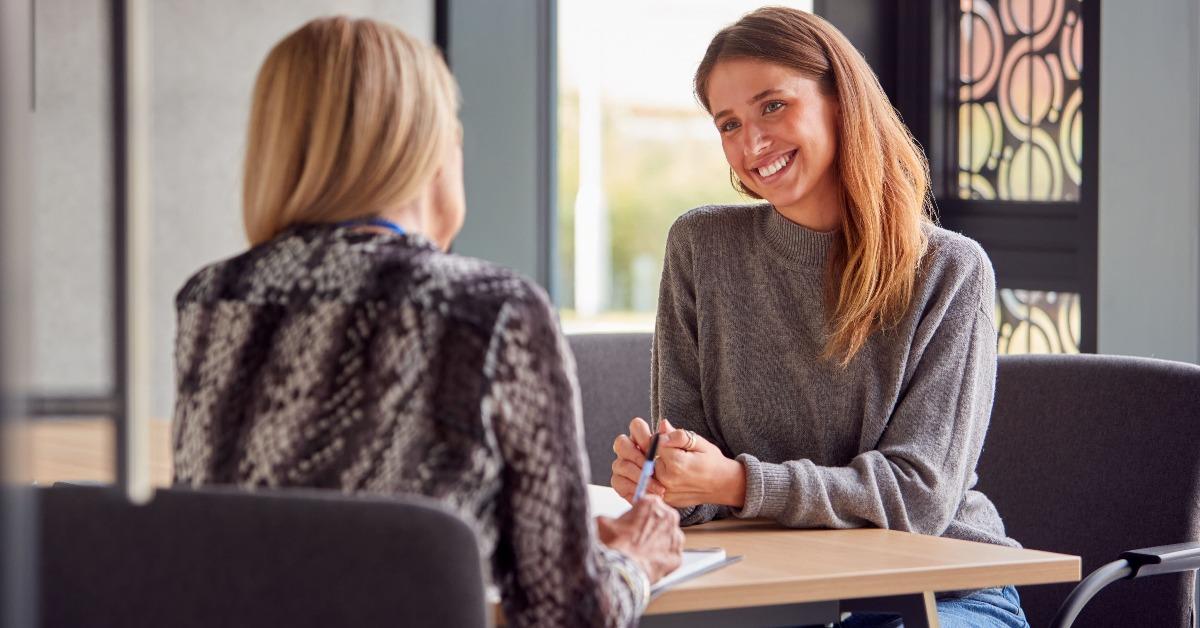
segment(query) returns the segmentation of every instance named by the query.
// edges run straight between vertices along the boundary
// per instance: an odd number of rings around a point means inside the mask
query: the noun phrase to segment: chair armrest
[[[1051,628],[1069,628],[1087,603],[1106,586],[1120,579],[1129,579],[1194,570],[1200,568],[1200,542],[1190,542],[1128,551],[1121,554],[1119,559],[1098,568],[1081,581],[1063,603],[1051,624]]]
[[[1189,542],[1128,551],[1121,554],[1120,558],[1128,560],[1133,570],[1130,579],[1163,574],[1175,573],[1200,569],[1200,542]]]

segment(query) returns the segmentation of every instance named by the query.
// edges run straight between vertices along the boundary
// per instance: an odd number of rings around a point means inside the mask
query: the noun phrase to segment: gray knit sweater
[[[666,417],[676,426],[694,430],[745,465],[747,498],[742,509],[704,505],[683,510],[685,525],[727,516],[772,518],[787,526],[844,528],[871,526],[1013,546],[993,505],[982,493],[972,490],[992,404],[996,368],[993,270],[981,246],[964,236],[931,226],[927,230],[931,246],[921,264],[913,300],[899,327],[874,334],[846,369],[819,359],[826,340],[823,293],[828,256],[837,234],[816,232],[790,222],[768,205],[695,208],[677,220],[670,231],[662,279],[653,354],[652,411],[656,421]]]

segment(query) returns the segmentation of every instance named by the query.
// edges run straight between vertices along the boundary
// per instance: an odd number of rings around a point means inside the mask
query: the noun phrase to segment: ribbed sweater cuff
[[[680,525],[685,526],[695,522],[691,520],[695,516],[700,509],[698,505],[693,505],[680,508],[677,509],[680,516]]]
[[[791,488],[791,479],[785,467],[779,464],[761,462],[755,457],[749,454],[741,454],[736,458],[746,468],[746,490],[745,503],[742,509],[732,509],[732,514],[739,518],[778,518],[784,511]]]

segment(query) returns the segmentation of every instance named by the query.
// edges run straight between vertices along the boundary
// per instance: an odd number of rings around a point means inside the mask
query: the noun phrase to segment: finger
[[[623,477],[636,484],[640,479],[641,471],[641,467],[627,460],[618,459],[613,462],[612,467],[613,475]]]
[[[643,497],[638,503],[635,508],[643,518],[648,519],[653,516],[656,510],[664,505],[664,503],[659,496],[650,494]]]
[[[691,453],[678,447],[670,447],[659,451],[656,457],[656,465],[660,464],[664,461],[669,461],[669,464],[676,466],[689,459],[688,454]],[[686,436],[682,440],[686,445]],[[663,437],[663,441],[667,441],[667,437]],[[675,432],[671,435],[677,434],[682,432]],[[667,445],[662,441],[661,445]]]
[[[643,453],[648,449],[652,434],[650,427],[646,421],[640,417],[635,417],[631,422],[629,426],[630,436],[638,446]]]
[[[659,453],[656,457],[655,461],[653,478],[660,483],[670,483],[670,478],[675,477],[671,468],[671,464],[674,462],[671,456],[666,455],[670,450],[660,449]]]
[[[654,528],[652,533],[662,539],[670,546],[674,539],[674,533],[678,528],[672,515],[675,511],[664,503],[662,509],[657,509],[653,520]]]
[[[681,544],[681,533],[678,527],[670,528],[664,531],[667,544],[671,551],[677,551]]]
[[[672,426],[668,419],[664,418],[659,421],[658,430],[660,434],[666,434],[676,430],[676,428]]]
[[[654,477],[665,485],[671,485],[678,478],[687,476],[688,464],[692,461],[689,452],[679,448],[668,447],[660,449],[656,457]]]
[[[614,476],[610,479],[610,486],[623,498],[632,504],[632,499],[636,489],[636,483],[622,476]]]
[[[677,449],[686,449],[690,439],[687,431],[682,429],[676,429],[660,437],[659,446]],[[694,437],[697,444],[700,440],[700,438],[698,435]]]
[[[636,485],[640,482],[641,472],[640,468],[627,461],[621,460],[616,460],[612,466],[612,479],[610,483],[614,482],[619,478],[632,484],[636,490]],[[664,485],[652,477],[647,480],[646,493],[661,496],[665,495],[666,489]]]
[[[639,468],[641,464],[645,459],[645,454],[643,450],[639,449],[636,443],[626,435],[622,435],[617,437],[614,443],[614,449],[619,459],[629,460],[638,464]]]
[[[645,495],[635,506],[641,516],[635,528],[635,543],[640,544],[653,535],[661,533],[661,522],[664,518],[661,508],[665,505],[657,495]]]
[[[642,498],[633,504],[633,508],[625,515],[629,517],[632,528],[636,530],[643,528],[647,525],[650,518],[654,500],[659,498],[653,495],[641,497]]]

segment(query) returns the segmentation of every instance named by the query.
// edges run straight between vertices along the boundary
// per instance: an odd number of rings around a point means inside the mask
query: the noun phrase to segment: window
[[[1085,11],[1081,0],[1034,0],[995,2],[988,0],[952,0],[950,13],[957,36],[949,56],[955,88],[949,113],[952,143],[947,149],[954,172],[945,191],[943,222],[979,239],[993,257],[998,276],[997,304],[998,350],[1003,353],[1073,353],[1094,344],[1094,324],[1083,325],[1084,310],[1094,311],[1095,261],[1094,252],[1096,206],[1093,179],[1096,174],[1085,165],[1085,149],[1095,153],[1093,125],[1095,92],[1085,92]]]
[[[1077,201],[1083,176],[1083,88],[1081,79],[1083,64],[1083,25],[1079,0],[994,4],[984,1],[960,0],[958,59],[958,194],[959,198],[1056,201]]]
[[[732,189],[716,129],[692,94],[691,77],[714,33],[762,4],[757,0],[616,0],[602,3],[585,0],[560,0],[558,7],[558,166],[556,295],[567,332],[652,330],[666,234],[675,218],[694,206],[748,201]],[[811,11],[811,1],[783,3]]]

